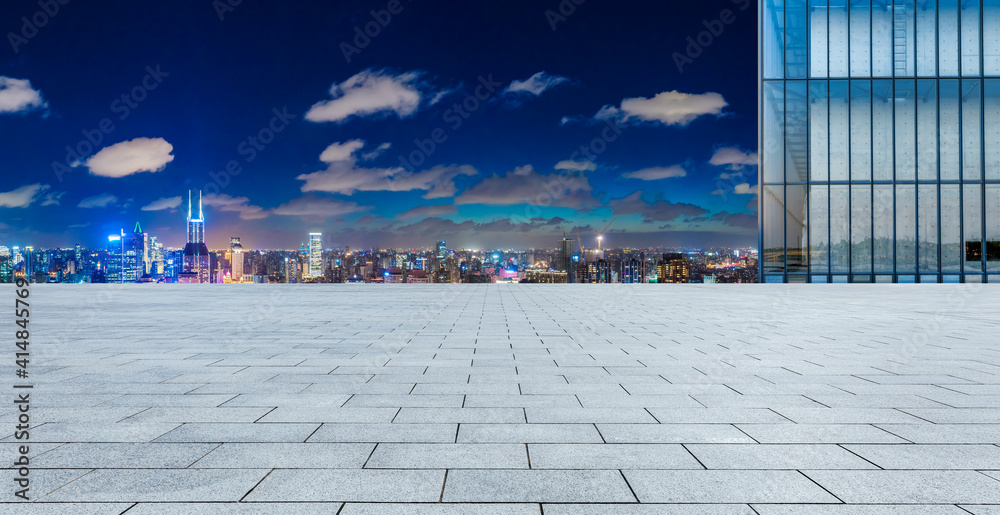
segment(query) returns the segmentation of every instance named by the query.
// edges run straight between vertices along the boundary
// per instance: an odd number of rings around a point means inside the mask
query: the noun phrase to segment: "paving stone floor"
[[[1000,285],[366,285],[34,285],[31,294],[32,361],[31,504],[0,504],[0,513],[257,514],[283,513],[544,514],[1000,514]],[[14,412],[8,401],[0,414],[5,429],[6,502],[13,502]],[[13,379],[13,348],[0,373]],[[3,298],[13,304],[13,290],[4,287]],[[0,324],[13,329],[10,312]]]

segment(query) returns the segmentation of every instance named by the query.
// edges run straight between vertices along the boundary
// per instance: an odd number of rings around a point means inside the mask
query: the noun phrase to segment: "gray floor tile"
[[[464,468],[487,469],[527,469],[529,464],[524,444],[462,443],[427,444],[405,443],[384,443],[378,445],[365,467],[371,469],[459,469]]]
[[[532,469],[572,469],[576,470],[599,469],[702,469],[701,465],[681,445],[675,444],[528,444],[528,449]]]
[[[456,470],[449,471],[443,498],[445,502],[592,502],[628,503],[636,502],[620,472],[595,470],[583,471],[549,470]]]
[[[328,501],[383,502],[439,502],[445,477],[445,470],[275,470],[246,497],[245,501]]]
[[[980,504],[1000,503],[1000,483],[974,471],[900,471],[896,470],[874,471],[861,471],[805,470],[805,474],[842,500],[848,503],[896,503],[929,504],[936,503],[959,504]]]
[[[806,445],[798,444],[793,445],[779,444],[688,444],[687,448],[707,469],[747,470],[762,469],[792,470],[797,469],[873,469],[877,467],[837,445],[825,444]]]
[[[664,471],[631,470],[623,472],[642,503],[819,503],[839,502],[835,498],[797,471],[720,471],[716,470]]]

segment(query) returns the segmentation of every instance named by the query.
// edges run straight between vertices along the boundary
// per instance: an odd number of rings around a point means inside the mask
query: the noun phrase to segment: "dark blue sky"
[[[609,246],[752,245],[756,239],[756,4],[747,0],[691,2],[613,2],[604,0],[446,1],[342,1],[311,5],[297,2],[247,1],[226,10],[230,0],[183,0],[172,2],[68,2],[51,16],[33,2],[5,2],[0,9],[0,148],[0,245],[97,246],[120,227],[130,228],[137,222],[167,245],[182,246],[188,189],[205,191],[206,236],[210,246],[223,246],[232,235],[254,248],[297,247],[309,231],[322,231],[330,247],[426,246],[447,238],[450,247],[552,247],[564,231],[591,246],[595,231],[618,216],[605,240]],[[678,69],[678,54],[696,56]],[[355,38],[367,29],[375,37]]]

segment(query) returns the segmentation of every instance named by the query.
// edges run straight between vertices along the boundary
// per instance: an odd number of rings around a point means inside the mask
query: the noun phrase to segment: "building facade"
[[[760,275],[763,282],[1000,282],[1000,0],[764,0],[759,4],[760,142]]]
[[[309,233],[308,261],[309,265],[308,272],[309,277],[313,279],[323,278],[324,272],[322,253],[322,233]]]
[[[189,190],[189,211],[187,217],[187,240],[184,251],[183,260],[183,270],[178,278],[179,282],[190,283],[211,283],[210,262],[209,253],[204,238],[204,220],[202,207],[201,192],[199,192],[199,208],[197,217],[193,217],[193,209],[191,195]]]

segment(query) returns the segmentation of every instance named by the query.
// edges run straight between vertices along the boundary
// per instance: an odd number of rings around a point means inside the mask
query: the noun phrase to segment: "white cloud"
[[[508,172],[505,176],[497,175],[487,177],[481,182],[469,188],[455,199],[455,205],[475,204],[494,205],[538,204],[557,207],[568,207],[576,209],[589,209],[597,206],[598,202],[593,195],[591,186],[586,176],[581,172],[558,172],[546,175],[536,172],[529,164]]]
[[[422,94],[416,84],[419,74],[415,71],[394,76],[384,71],[365,70],[353,76],[340,84],[334,84],[329,91],[333,99],[316,102],[305,115],[306,120],[314,122],[342,122],[353,116],[365,116],[380,113],[394,113],[401,118],[411,115],[418,109],[422,98]]]
[[[427,191],[422,197],[426,199],[453,197],[458,192],[454,181],[457,177],[477,175],[476,169],[468,165],[440,165],[424,171],[410,172],[401,167],[385,168],[369,168],[358,166],[357,153],[363,143],[360,139],[332,145],[325,150],[321,159],[328,164],[327,169],[312,173],[299,175],[297,179],[305,182],[301,189],[304,193],[315,191],[350,195],[358,191],[392,191],[396,192],[418,190]]]
[[[141,208],[142,211],[157,211],[177,208],[182,202],[181,196],[176,196],[174,197],[167,197],[156,200]]]
[[[141,137],[118,143],[104,148],[86,161],[86,165],[89,169],[91,174],[105,177],[118,178],[142,172],[160,172],[175,158],[172,154],[173,146],[162,138],[145,138]]]
[[[81,200],[77,207],[84,208],[105,208],[115,204],[118,200],[117,196],[107,193],[104,193],[85,198]]]
[[[545,71],[541,71],[524,80],[514,80],[502,93],[530,93],[539,96],[545,91],[557,85],[568,81],[568,78],[556,75],[549,75]]]
[[[370,160],[375,159],[391,147],[390,143],[386,142],[381,144],[373,150],[365,153],[361,155],[361,160]]]
[[[0,76],[0,114],[13,113],[24,113],[33,110],[47,107],[47,104],[42,97],[40,91],[32,88],[29,80]]]
[[[740,195],[758,195],[758,186],[756,185],[751,186],[747,183],[743,183],[741,184],[737,184],[734,189],[734,193]]]
[[[248,197],[234,197],[224,194],[207,194],[202,198],[203,205],[216,208],[225,212],[235,212],[239,213],[240,218],[246,220],[266,218],[268,214],[264,209],[258,206],[250,204]]]
[[[331,199],[312,197],[299,197],[288,202],[274,209],[273,212],[278,215],[308,217],[315,218],[328,218],[333,216],[364,211],[371,209],[371,206],[359,206],[358,203]]]
[[[669,178],[686,177],[687,171],[679,165],[674,165],[667,167],[652,167],[625,173],[621,176],[624,178],[635,179],[647,181],[659,180]]]
[[[716,150],[708,163],[716,166],[728,166],[732,170],[737,170],[741,169],[745,166],[758,166],[758,154],[744,151],[735,147],[724,147]]]
[[[592,171],[596,169],[596,164],[591,161],[584,161],[564,160],[557,163],[554,168],[558,170],[575,171]]]
[[[29,207],[40,195],[50,188],[50,186],[36,183],[22,186],[14,190],[6,192],[0,192],[0,207],[17,208]]]
[[[45,194],[40,205],[43,206],[56,205],[60,205],[61,199],[66,193],[65,191],[52,191]]]
[[[624,122],[632,121],[661,123],[667,125],[685,126],[701,116],[708,115],[721,115],[723,108],[729,105],[720,94],[713,92],[701,94],[694,94],[682,93],[675,90],[660,93],[651,98],[640,97],[623,99],[620,108],[608,105],[601,108],[594,117],[598,119],[618,119]]]

